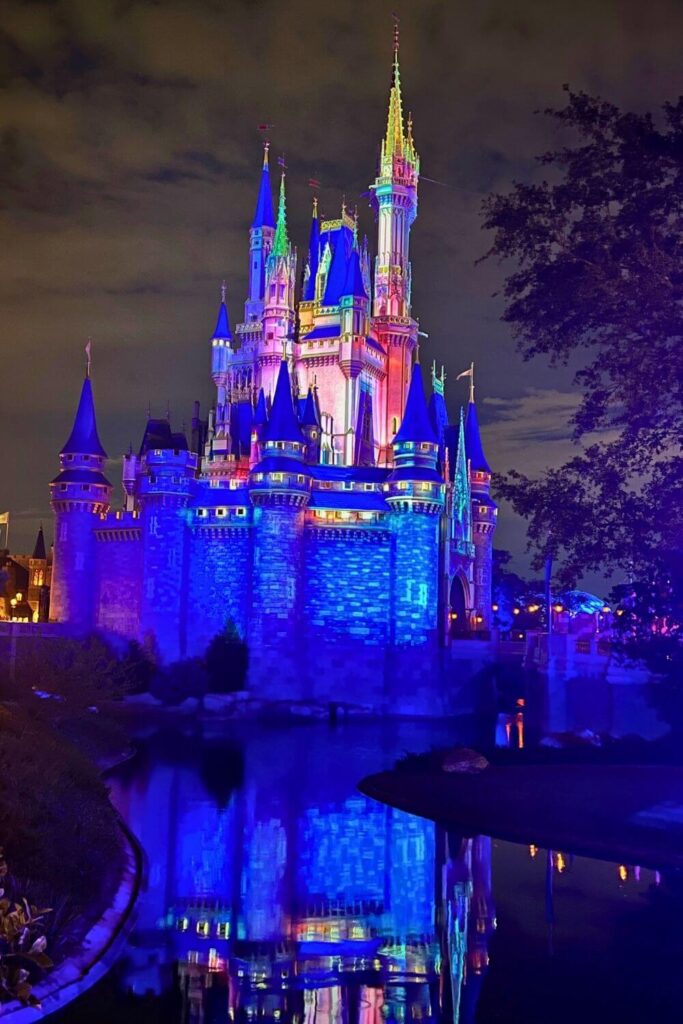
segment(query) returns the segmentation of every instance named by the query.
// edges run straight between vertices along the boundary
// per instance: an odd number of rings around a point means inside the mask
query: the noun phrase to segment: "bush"
[[[151,684],[150,691],[154,697],[169,706],[177,706],[185,700],[191,698],[202,700],[208,689],[208,680],[207,673],[202,660],[197,657],[176,662],[158,669]]]
[[[213,693],[227,693],[244,689],[248,670],[248,646],[242,639],[236,626],[232,620],[228,620],[223,631],[215,636],[208,646],[205,657],[205,663],[208,680],[209,691]]]

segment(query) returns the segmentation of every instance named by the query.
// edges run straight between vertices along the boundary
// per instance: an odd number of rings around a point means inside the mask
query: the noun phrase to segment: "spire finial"
[[[400,30],[399,27],[399,18],[396,12],[392,13],[393,27],[393,43],[394,65],[398,65],[398,58],[400,38],[399,35]]]
[[[474,393],[474,362],[472,361],[470,369],[470,381],[469,402],[473,404],[475,400]]]
[[[282,359],[284,362],[287,358],[287,336],[285,335],[282,339]]]
[[[353,248],[358,252],[359,246],[358,241],[358,206],[356,205],[354,210],[353,221],[354,219],[353,232]]]
[[[225,279],[223,279],[221,285],[221,303],[224,304],[226,303],[227,283]]]
[[[264,143],[263,169],[268,169],[269,165],[269,152],[270,142],[266,139]]]
[[[313,197],[313,210],[312,214],[313,218],[318,219],[318,198],[315,194]]]
[[[89,337],[85,346],[86,360],[86,377],[90,379],[91,371],[91,361],[92,339],[93,338]]]

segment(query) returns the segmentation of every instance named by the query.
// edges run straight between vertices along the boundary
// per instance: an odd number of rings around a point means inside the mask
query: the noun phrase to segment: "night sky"
[[[413,310],[430,336],[421,349],[422,363],[444,362],[449,376],[448,401],[453,418],[467,390],[453,378],[474,359],[485,447],[493,468],[533,472],[564,459],[569,450],[567,420],[575,403],[569,373],[521,361],[500,318],[500,268],[474,265],[489,243],[479,224],[482,195],[539,174],[533,157],[558,141],[557,128],[534,111],[563,102],[563,82],[635,109],[652,109],[683,92],[681,0],[440,0],[335,2],[299,0],[58,0],[47,2],[0,1],[0,338],[2,346],[2,405],[0,510],[12,512],[11,547],[23,551],[31,545],[40,519],[51,525],[47,484],[57,469],[57,453],[69,431],[83,373],[85,341],[93,337],[93,374],[101,437],[113,461],[109,476],[118,483],[122,450],[140,441],[148,404],[158,416],[170,405],[174,426],[189,420],[193,398],[210,403],[209,350],[222,277],[226,277],[232,324],[241,318],[246,282],[248,226],[253,215],[261,153],[258,124],[272,123],[272,152],[287,157],[289,232],[303,253],[310,219],[309,177],[320,179],[322,214],[337,217],[344,192],[375,249],[373,218],[363,194],[374,177],[377,145],[384,129],[391,62],[392,10],[400,15],[403,94],[422,161],[419,214],[412,231]],[[523,526],[503,510],[496,544],[523,552]]]

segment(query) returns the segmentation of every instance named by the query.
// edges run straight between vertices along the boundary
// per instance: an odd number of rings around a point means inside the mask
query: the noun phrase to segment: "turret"
[[[402,423],[392,442],[395,467],[388,477],[385,497],[394,514],[392,526],[396,536],[395,559],[395,643],[414,645],[436,638],[438,624],[439,572],[439,524],[445,498],[445,485],[437,469],[438,439],[430,420],[420,365],[418,361],[413,366],[409,391]]]
[[[304,460],[306,439],[295,413],[287,362],[284,357],[280,363],[271,411],[263,433],[260,460],[250,473],[249,490],[254,509],[254,566],[250,636],[253,654],[252,667],[261,679],[272,679],[273,693],[286,686],[285,677],[281,677],[285,658],[294,656],[303,604],[303,542],[305,510],[310,497],[311,477]]]
[[[354,248],[348,261],[340,302],[341,312],[341,334],[359,337],[367,334],[368,297],[366,292],[361,269],[359,251]]]
[[[395,38],[387,126],[381,145],[378,175],[371,187],[372,201],[378,220],[378,244],[375,264],[373,310],[375,332],[387,355],[387,376],[383,386],[380,422],[380,461],[387,462],[391,455],[390,442],[402,418],[410,376],[412,356],[417,344],[417,324],[411,315],[411,267],[409,257],[410,228],[417,214],[417,191],[419,176],[419,158],[414,148],[411,117],[404,126],[398,52],[398,35],[396,31]]]
[[[318,214],[318,202],[315,196],[313,202],[313,209],[309,239],[308,257],[305,274],[302,301],[307,302],[313,302],[316,297],[316,282],[320,261],[320,230]]]
[[[51,595],[50,618],[68,623],[81,632],[95,627],[94,603],[95,585],[95,529],[100,518],[109,510],[112,487],[104,472],[107,456],[98,436],[92,387],[89,371],[83,382],[79,403],[71,432],[60,453],[60,471],[50,484],[52,508],[55,516],[54,562]]]
[[[491,470],[483,450],[474,395],[473,374],[470,378],[470,394],[464,432],[465,446],[469,467],[472,508],[472,538],[475,549],[474,578],[474,628],[486,631],[491,628],[492,614],[491,608],[492,592],[492,558],[493,538],[497,517],[497,505],[490,496]]]
[[[280,363],[274,397],[269,417],[263,431],[260,447],[262,456],[250,475],[251,498],[255,505],[287,505],[303,507],[307,504],[310,490],[310,478],[304,466],[304,458],[307,441],[294,409],[287,359],[283,358]]]
[[[320,419],[316,396],[313,389],[309,387],[301,418],[301,427],[306,441],[305,460],[306,464],[319,464],[321,455],[321,428]]]
[[[419,158],[415,150],[412,135],[412,121],[410,114],[405,128],[403,118],[397,36],[394,41],[394,54],[386,133],[381,143],[379,174],[372,186],[373,204],[378,214],[378,249],[376,261],[374,316],[410,316],[411,299],[409,249],[410,228],[417,214],[417,189],[419,177]]]
[[[265,395],[262,387],[259,391],[258,397],[252,421],[251,441],[251,445],[249,465],[251,471],[261,458],[261,447],[263,438],[263,434],[267,423],[267,411]]]
[[[249,296],[245,304],[245,318],[247,322],[259,320],[263,312],[266,262],[272,247],[275,230],[275,220],[273,210],[268,153],[269,145],[266,141],[264,148],[264,155],[259,190],[255,212],[250,232]]]
[[[49,610],[46,606],[46,595],[49,594],[50,576],[42,523],[41,522],[32,554],[29,560],[28,575],[28,603],[32,609],[34,620],[45,621],[48,616]]]
[[[139,495],[143,548],[143,575],[144,583],[141,606],[140,639],[155,646],[164,661],[174,661],[185,656],[185,643],[181,625],[184,619],[182,604],[185,594],[183,575],[188,530],[185,510],[192,494],[198,465],[198,455],[189,450],[183,433],[172,432],[168,419],[148,421],[139,454],[140,473],[139,482]]]
[[[263,321],[264,346],[259,357],[260,371],[260,383],[266,394],[272,394],[278,369],[279,355],[283,350],[291,358],[295,319],[295,294],[296,252],[291,245],[287,232],[285,186],[285,177],[283,172],[281,180],[277,221],[272,248],[267,260],[265,282],[265,301]]]
[[[216,325],[211,339],[212,353],[212,377],[217,389],[216,412],[216,436],[222,443],[219,447],[222,454],[229,454],[229,417],[230,413],[229,402],[229,364],[232,348],[232,333],[230,325],[226,296],[228,291],[225,280],[221,286],[221,296]]]

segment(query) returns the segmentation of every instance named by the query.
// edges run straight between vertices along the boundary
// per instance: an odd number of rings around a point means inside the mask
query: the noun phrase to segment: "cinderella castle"
[[[94,629],[151,644],[165,662],[202,655],[212,638],[230,623],[250,645],[250,684],[282,697],[342,697],[356,684],[376,704],[384,704],[398,665],[415,681],[415,669],[454,633],[472,635],[490,628],[492,542],[497,510],[490,494],[491,473],[480,439],[471,368],[469,405],[454,426],[448,423],[442,373],[431,372],[431,395],[427,399],[418,350],[418,324],[412,313],[409,238],[417,212],[420,163],[413,138],[411,117],[404,119],[396,39],[386,128],[371,193],[378,229],[374,266],[366,242],[359,243],[356,219],[343,206],[337,219],[321,219],[315,200],[304,274],[297,274],[297,253],[288,235],[284,171],[275,210],[266,143],[249,243],[249,284],[243,320],[232,328],[224,284],[210,350],[216,404],[203,421],[196,402],[190,435],[174,430],[168,418],[147,420],[139,449],[123,456],[123,505],[113,508],[106,453],[99,438],[89,369],[84,381],[72,430],[60,453],[60,471],[50,485],[55,522],[51,617],[80,633]]]

